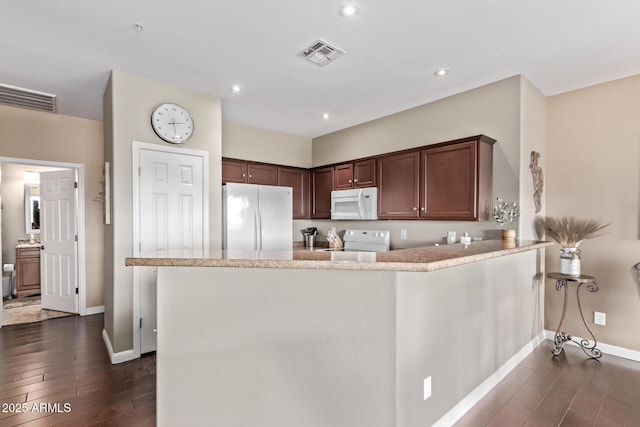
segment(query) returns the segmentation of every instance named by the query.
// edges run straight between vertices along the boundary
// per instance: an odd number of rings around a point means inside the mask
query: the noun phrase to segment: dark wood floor
[[[29,426],[59,425],[80,426],[155,426],[156,399],[155,390],[156,370],[155,353],[137,360],[115,365],[111,365],[101,334],[103,327],[103,314],[83,317],[76,316],[29,324],[0,327],[0,426],[24,425]]]
[[[566,345],[564,353],[554,358],[551,354],[551,341],[546,341],[520,364],[457,423],[455,427],[501,426],[507,427],[526,426],[544,427],[549,426],[640,426],[640,363],[604,354],[600,362],[587,358],[579,348]]]
[[[155,396],[156,363],[154,354],[123,364],[111,365],[102,339],[103,315],[90,316],[55,319],[39,323],[9,326],[0,328],[0,426],[24,425],[29,426],[58,425],[81,426],[155,426]],[[550,352],[551,344],[547,341],[535,350],[457,423],[456,427],[497,426],[511,427],[522,426],[640,426],[640,363],[607,355],[603,356],[600,362],[589,359],[576,347],[566,346],[565,353],[553,358]]]

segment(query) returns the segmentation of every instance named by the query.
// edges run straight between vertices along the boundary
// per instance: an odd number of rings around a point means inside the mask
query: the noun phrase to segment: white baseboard
[[[116,364],[121,363],[132,360],[137,358],[132,350],[126,350],[118,353],[114,353],[107,331],[103,329],[102,336],[108,351],[110,359],[112,364]]]
[[[454,424],[476,404],[503,379],[520,363],[539,345],[545,340],[545,331],[542,331],[537,335],[490,376],[460,401],[433,425],[435,427],[441,427],[450,426]]]
[[[640,352],[600,342],[598,342],[596,347],[604,353],[611,355],[628,359],[635,361],[640,362]],[[552,341],[554,340],[555,332],[553,331],[545,330],[545,338]],[[567,341],[565,345],[570,345],[577,346],[577,344],[571,341]],[[572,336],[572,338],[580,342],[583,338],[576,336]]]
[[[105,309],[104,305],[101,306],[87,307],[84,315],[91,315],[104,313]]]

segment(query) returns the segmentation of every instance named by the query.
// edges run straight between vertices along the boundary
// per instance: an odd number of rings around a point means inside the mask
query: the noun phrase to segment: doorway
[[[2,209],[0,216],[0,262],[3,266],[3,303],[0,307],[0,325],[27,323],[76,314],[86,314],[86,304],[84,256],[84,166],[80,164],[0,157],[0,202]],[[50,217],[55,226],[49,226],[50,245],[42,245],[43,215],[39,178],[41,173],[48,176],[62,174],[71,186],[69,203],[63,201],[62,209],[49,209]],[[73,245],[61,259],[54,244],[61,235],[71,236]],[[56,225],[61,223],[57,215],[59,211],[66,212],[67,216],[62,234]],[[51,283],[51,277],[63,277],[66,285],[62,291],[59,282]],[[53,297],[64,296],[65,306]],[[60,203],[59,193],[52,196]],[[61,267],[67,267],[65,271],[57,271]],[[50,277],[42,279],[41,273]],[[47,301],[42,305],[42,295]],[[46,293],[42,294],[43,283]],[[7,313],[2,313],[7,306]]]
[[[133,141],[133,175],[133,256],[202,257],[209,246],[208,183],[208,152],[178,147],[171,147]],[[135,267],[133,283],[134,354],[138,356],[156,350],[156,269],[152,267]]]

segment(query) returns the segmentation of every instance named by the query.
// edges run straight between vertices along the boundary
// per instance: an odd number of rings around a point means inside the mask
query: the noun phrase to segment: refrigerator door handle
[[[256,225],[257,229],[256,232],[257,244],[257,248],[255,249],[261,250],[262,248],[262,218],[261,213],[259,209],[257,209],[256,212]]]

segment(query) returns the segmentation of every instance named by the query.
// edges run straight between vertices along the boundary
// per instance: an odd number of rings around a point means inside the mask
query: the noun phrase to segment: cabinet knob
[[[253,175],[249,174],[249,178],[252,178],[252,176]]]
[[[348,179],[350,180],[347,182],[352,183],[353,182],[352,179]]]
[[[354,183],[357,183],[359,181],[356,179],[354,179]]]
[[[421,211],[425,212],[424,211],[426,210],[425,207],[421,207]]]
[[[413,207],[413,211],[417,211],[418,210],[417,207]]]
[[[246,174],[243,173],[242,176],[243,178],[246,177]]]

